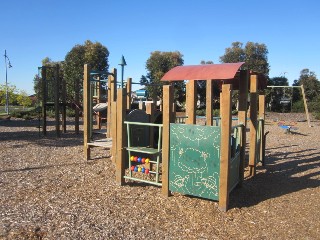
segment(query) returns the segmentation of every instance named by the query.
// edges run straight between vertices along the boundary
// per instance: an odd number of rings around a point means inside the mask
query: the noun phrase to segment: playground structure
[[[125,184],[126,179],[154,184],[161,187],[163,195],[169,196],[171,191],[207,198],[219,201],[219,208],[224,211],[228,210],[229,195],[234,187],[242,184],[244,177],[247,116],[248,85],[250,81],[250,115],[249,119],[250,137],[249,166],[251,176],[255,175],[258,162],[264,164],[265,140],[264,126],[265,104],[265,94],[258,95],[258,84],[263,89],[263,79],[259,79],[257,74],[251,73],[247,70],[238,70],[243,63],[194,66],[182,66],[171,69],[161,80],[165,81],[190,80],[187,84],[186,113],[185,124],[176,124],[175,109],[173,102],[173,85],[167,85],[163,86],[162,124],[155,124],[151,121],[147,122],[131,121],[126,120],[127,103],[126,98],[128,91],[125,87],[117,89],[116,98],[111,104],[112,115],[111,126],[112,143],[110,146],[113,159],[116,165],[116,181],[121,185]],[[207,78],[207,93],[206,126],[196,126],[196,80],[202,80]],[[213,126],[212,105],[212,87],[213,81],[219,81],[221,85],[221,98],[220,102],[221,120],[221,126]],[[237,126],[232,126],[231,104],[232,88],[239,88],[239,101],[238,122]],[[159,133],[155,141],[145,142],[140,139],[152,139],[154,128],[158,128]],[[90,77],[87,66],[85,66],[85,83]],[[85,143],[86,158],[90,157],[87,153],[88,145]],[[88,89],[84,94],[84,100],[89,93]],[[92,116],[86,114],[84,119],[88,119]],[[154,109],[151,103],[147,108]],[[138,126],[134,131],[131,126]],[[85,133],[85,142],[88,141]],[[134,144],[135,139],[138,143]]]
[[[54,107],[55,117],[55,127],[57,136],[60,136],[60,122],[62,123],[62,127],[64,134],[66,131],[66,86],[64,81],[60,79],[59,72],[59,66],[58,64],[52,67],[48,66],[44,66],[37,68],[40,70],[41,68],[41,102],[42,120],[43,118],[42,127],[42,131],[45,136],[47,132],[47,111],[48,107]],[[47,78],[48,70],[49,69],[53,71],[53,75],[51,78]],[[62,116],[62,121],[60,121],[60,113]]]
[[[63,133],[66,133],[66,111],[68,104],[66,100],[66,82],[60,77],[59,72],[59,66],[58,64],[54,66],[46,66],[38,67],[39,72],[41,69],[41,88],[40,95],[41,93],[40,101],[42,116],[42,131],[45,136],[47,132],[47,111],[49,107],[53,107],[55,115],[55,126],[56,134],[59,138],[61,131],[61,125]],[[79,81],[75,81],[75,100],[72,104],[74,108],[75,112],[75,131],[78,135],[79,131],[79,110],[79,91],[80,93],[79,85]],[[48,70],[49,70],[51,74],[48,74]],[[61,119],[59,118],[61,114]]]
[[[309,114],[307,103],[305,95],[304,86],[302,85],[298,86],[267,86],[267,88],[273,88],[271,89],[278,88],[284,88],[282,89],[291,88],[293,90],[295,88],[296,88],[300,89],[302,94],[304,105],[305,111],[307,122],[309,127],[311,127],[311,124]],[[290,132],[291,126],[283,124],[280,124],[283,128],[288,130],[288,132]],[[283,100],[284,104],[287,101],[289,100],[286,99]],[[292,101],[292,100],[291,98],[289,101]],[[291,106],[292,104],[292,102],[291,102]],[[281,104],[281,101],[280,102]]]

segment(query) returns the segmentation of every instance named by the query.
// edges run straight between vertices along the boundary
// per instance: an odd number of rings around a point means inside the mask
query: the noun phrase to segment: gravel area
[[[83,137],[74,133],[71,120],[66,134],[62,134],[60,138],[56,138],[53,121],[49,121],[48,133],[47,137],[39,136],[37,120],[24,120],[20,119],[0,120],[0,239],[214,239],[319,239],[320,233],[320,121],[311,120],[313,127],[308,127],[303,114],[273,114],[267,114],[267,132],[266,167],[259,166],[255,178],[246,178],[242,187],[234,190],[230,197],[230,210],[225,213],[219,211],[217,202],[174,193],[170,198],[163,197],[159,187],[136,183],[131,183],[124,186],[118,186],[115,181],[115,167],[112,163],[109,151],[96,147],[92,151],[93,160],[85,161],[83,155]],[[297,129],[288,134],[276,124],[281,120],[295,122]]]

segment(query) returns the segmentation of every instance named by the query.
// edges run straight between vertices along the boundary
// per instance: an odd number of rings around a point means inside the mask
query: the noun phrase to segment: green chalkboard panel
[[[218,200],[219,196],[220,154],[220,146],[221,132],[220,127],[210,126],[187,125],[183,124],[170,124],[170,150],[169,173],[169,189],[173,192],[177,192],[189,195],[196,196],[213,200]]]

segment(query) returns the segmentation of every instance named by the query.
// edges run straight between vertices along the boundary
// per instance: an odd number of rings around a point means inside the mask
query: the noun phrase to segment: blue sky
[[[5,73],[4,54],[5,48],[13,67],[8,70],[8,82],[21,90],[26,90],[29,94],[33,94],[33,79],[43,58],[49,57],[54,61],[63,60],[66,54],[77,44],[83,44],[85,40],[98,41],[108,48],[110,53],[109,60],[110,67],[117,67],[123,54],[127,63],[124,74],[125,78],[132,77],[134,82],[139,82],[141,75],[146,75],[145,64],[152,51],[180,51],[184,56],[185,65],[199,64],[201,60],[211,60],[215,63],[219,63],[219,57],[224,54],[225,48],[230,47],[232,42],[239,41],[245,43],[249,41],[266,44],[269,51],[270,77],[286,76],[290,83],[299,78],[301,69],[307,68],[315,72],[320,79],[320,13],[320,1],[316,0],[297,1],[293,0],[264,1],[254,0],[233,1],[229,0],[220,1],[210,0],[137,0],[133,1],[99,0],[84,1],[78,0],[0,0],[0,13],[0,47],[2,64],[0,64],[0,84],[5,84]]]

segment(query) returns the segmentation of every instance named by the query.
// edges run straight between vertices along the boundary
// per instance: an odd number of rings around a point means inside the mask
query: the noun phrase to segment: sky
[[[320,0],[314,0],[271,0],[265,1],[253,0],[233,1],[199,0],[195,1],[187,0],[93,0],[89,1],[75,0],[0,0],[0,54],[0,84],[5,84],[6,68],[4,57],[5,49],[13,67],[6,70],[8,83],[33,95],[33,81],[43,58],[48,57],[54,61],[63,61],[67,53],[77,44],[82,44],[87,40],[100,43],[107,47],[110,53],[109,58],[110,69],[114,67],[120,69],[119,65],[122,54],[125,58],[127,65],[124,70],[124,79],[131,76],[134,82],[139,82],[141,75],[146,75],[145,64],[152,51],[180,51],[183,55],[184,65],[191,65],[200,64],[201,60],[219,62],[220,56],[224,55],[226,48],[231,46],[232,42],[240,41],[245,45],[249,41],[267,45],[268,52],[268,59],[270,66],[270,77],[286,76],[291,84],[294,80],[299,78],[301,70],[307,68],[312,71],[320,78],[320,63],[319,59],[320,51]]]

